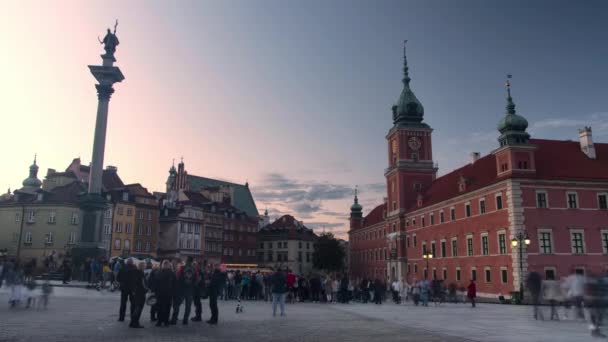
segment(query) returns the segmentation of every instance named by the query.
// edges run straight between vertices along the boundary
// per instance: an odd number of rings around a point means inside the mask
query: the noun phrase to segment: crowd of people
[[[120,260],[114,266],[114,270],[118,270],[115,276],[115,281],[119,284],[120,292],[119,322],[125,321],[127,302],[130,303],[130,328],[142,328],[140,318],[146,302],[150,307],[150,320],[156,323],[156,327],[166,327],[170,325],[176,325],[181,319],[182,325],[187,325],[189,321],[198,322],[202,321],[202,305],[201,300],[208,297],[211,316],[206,322],[210,324],[218,324],[218,314],[217,300],[225,282],[225,274],[217,267],[204,268],[201,264],[194,262],[190,256],[184,264],[178,259],[163,261],[155,266],[151,261],[135,264],[132,258],[127,259],[124,266]],[[193,303],[195,307],[195,316],[190,318],[191,310]],[[180,318],[180,310],[183,304],[183,314]]]
[[[416,305],[428,306],[429,300],[436,303],[469,301],[474,308],[476,304],[477,291],[475,281],[471,280],[467,287],[457,287],[455,283],[445,284],[440,280],[422,280],[409,283],[404,279],[391,281],[378,278],[367,278],[351,280],[344,274],[320,274],[298,275],[287,269],[274,272],[226,270],[215,267],[204,267],[189,257],[184,263],[179,259],[165,260],[160,263],[149,260],[145,262],[130,258],[125,261],[117,258],[110,261],[88,258],[80,267],[80,279],[98,289],[120,289],[119,321],[125,321],[127,304],[130,304],[130,328],[141,328],[140,318],[147,303],[150,308],[150,320],[156,323],[156,327],[202,321],[202,300],[208,298],[211,315],[207,323],[218,324],[218,299],[238,301],[237,312],[242,311],[241,301],[272,301],[273,316],[280,307],[280,315],[285,316],[285,303],[311,302],[316,303],[344,303],[355,302],[381,304],[390,298],[395,304],[404,304],[409,301]],[[544,279],[538,272],[530,272],[525,281],[528,297],[526,301],[532,305],[534,319],[543,320],[547,311],[549,320],[582,319],[588,321],[592,336],[604,336],[600,330],[608,303],[608,274],[603,276],[585,275],[575,272],[559,281],[555,279]],[[46,308],[52,288],[47,280],[39,287],[33,278],[37,260],[33,259],[22,264],[13,260],[0,262],[0,285],[10,288],[9,304],[13,308],[23,302],[28,308],[38,302],[38,307]],[[66,258],[60,267],[64,284],[71,280],[72,266]],[[44,264],[54,264],[54,259],[47,259]],[[549,309],[543,309],[541,304],[546,304]],[[193,304],[194,316],[190,317]]]

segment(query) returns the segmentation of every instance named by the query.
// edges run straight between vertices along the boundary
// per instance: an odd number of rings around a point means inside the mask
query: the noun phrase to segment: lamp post
[[[524,231],[519,231],[521,232],[516,233],[514,237],[511,241],[512,247],[518,247],[519,256],[520,276],[520,293],[519,298],[522,302],[524,297],[523,272],[523,251],[524,245],[527,246],[530,244],[530,240],[528,236]]]
[[[423,259],[426,259],[426,265],[425,280],[428,280],[429,268],[429,259],[431,259],[433,258],[433,254],[425,251],[423,254]]]

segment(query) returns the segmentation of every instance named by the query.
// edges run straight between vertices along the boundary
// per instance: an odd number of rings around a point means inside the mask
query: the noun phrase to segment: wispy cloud
[[[531,125],[529,130],[530,134],[534,136],[538,135],[541,136],[554,133],[553,130],[568,129],[574,130],[578,128],[582,128],[586,126],[591,126],[593,130],[593,134],[596,136],[608,136],[608,112],[599,112],[584,116],[573,119],[573,118],[556,117],[543,119],[535,122]],[[573,131],[571,135],[575,136],[577,132]]]

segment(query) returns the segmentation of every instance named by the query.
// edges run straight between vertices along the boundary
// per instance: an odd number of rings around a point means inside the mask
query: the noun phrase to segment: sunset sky
[[[110,105],[105,165],[115,165],[126,183],[140,183],[151,191],[162,190],[173,158],[183,157],[188,173],[242,183],[249,181],[260,212],[267,207],[274,217],[289,212],[311,227],[325,227],[343,237],[348,225],[348,214],[355,185],[359,185],[365,214],[382,201],[385,192],[383,172],[387,164],[385,136],[392,123],[390,108],[401,93],[402,43],[406,38],[412,88],[425,107],[425,120],[433,129],[434,157],[443,175],[467,162],[471,151],[489,152],[498,146],[496,125],[505,111],[505,74],[513,74],[512,90],[518,113],[529,119],[532,137],[577,140],[577,128],[590,124],[596,141],[608,143],[608,1],[346,1],[245,1],[3,1],[0,28],[2,79],[0,95],[3,143],[0,188],[20,188],[36,152],[42,180],[48,168],[63,169],[78,155],[86,165],[90,162],[97,101],[94,80],[86,65],[100,63],[103,50],[97,39],[118,18],[117,64],[127,78],[116,86]]]

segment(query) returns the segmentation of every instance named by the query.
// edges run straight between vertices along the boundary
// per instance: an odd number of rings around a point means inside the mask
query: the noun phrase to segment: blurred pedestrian
[[[204,271],[199,263],[194,262],[194,266],[198,275],[198,278],[195,285],[193,289],[193,301],[195,308],[195,316],[191,320],[194,322],[198,322],[202,321],[202,304],[201,300],[207,297],[207,290],[205,280],[206,282]],[[229,296],[229,291],[227,290],[226,298]]]
[[[579,273],[574,269],[573,273],[566,278],[563,284],[569,306],[574,306],[575,313],[576,317],[583,319],[584,318],[583,305],[583,300],[585,283],[585,279],[584,275]]]
[[[130,308],[131,315],[130,328],[143,328],[139,322],[145,303],[146,288],[145,283],[144,276],[145,262],[140,262],[137,268],[134,267],[130,269],[127,275],[130,286],[129,286],[132,291],[131,304],[131,310]]]
[[[188,256],[185,265],[179,268],[176,275],[178,285],[177,298],[177,303],[174,303],[173,308],[174,309],[171,324],[176,324],[179,314],[179,308],[182,302],[184,305],[184,313],[182,321],[183,326],[188,324],[191,309],[194,289],[197,284],[198,275],[194,266],[192,256]]]
[[[467,288],[467,296],[469,299],[473,308],[477,305],[475,304],[476,294],[476,284],[474,280],[470,280],[470,282]]]
[[[549,303],[550,307],[550,320],[559,320],[558,310],[559,304],[562,300],[562,295],[560,285],[554,278],[555,277],[551,277],[542,283],[542,293],[543,299]]]
[[[543,320],[543,315],[539,308],[542,288],[542,280],[541,275],[537,272],[530,272],[527,277],[526,281],[526,285],[529,291],[530,291],[531,299],[533,306],[533,310],[534,320],[539,320],[537,319]]]
[[[118,321],[123,322],[125,318],[127,300],[131,305],[131,310],[133,309],[134,305],[133,289],[131,287],[132,283],[129,276],[136,268],[133,259],[129,258],[126,263],[125,267],[120,268],[117,276],[117,280],[120,284],[121,296],[120,300],[119,317]]]
[[[601,331],[600,329],[602,325],[604,310],[606,306],[606,301],[608,298],[608,283],[606,283],[604,278],[597,276],[589,276],[586,280],[584,299],[584,305],[588,313],[589,328],[592,336],[595,337],[607,337]]]

